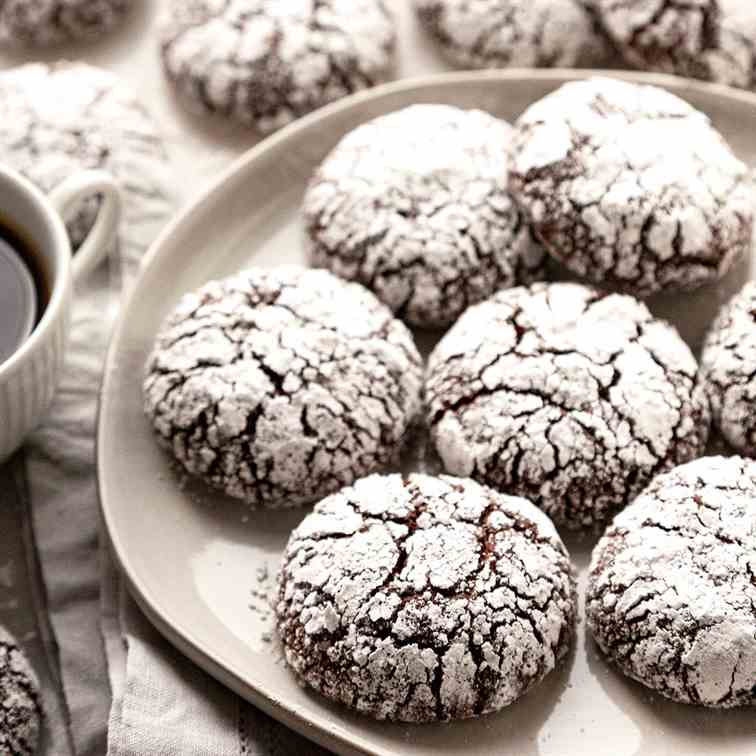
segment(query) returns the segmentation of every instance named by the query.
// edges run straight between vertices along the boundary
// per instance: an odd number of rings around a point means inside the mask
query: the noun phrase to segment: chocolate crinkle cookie
[[[38,682],[24,652],[13,637],[0,627],[0,754],[11,756],[34,756],[37,750],[41,726],[42,712],[41,696]]]
[[[345,136],[312,178],[303,206],[312,262],[367,286],[398,315],[414,326],[433,328],[449,325],[471,304],[478,303],[500,288],[533,281],[544,276],[545,254],[510,198],[506,184],[507,150],[512,130],[507,123],[481,111],[468,111],[443,105],[416,105],[366,123]]]
[[[144,387],[145,408],[160,442],[189,473],[247,503],[275,508],[291,507],[315,500],[368,473],[382,469],[395,461],[407,428],[419,411],[423,364],[408,330],[370,292],[356,284],[349,284],[324,271],[284,266],[270,269],[255,268],[209,284],[184,297],[162,326],[147,366]]]
[[[701,378],[710,400],[714,423],[731,446],[738,451],[750,457],[756,457],[756,283],[750,281],[720,312],[707,335],[701,360]]]
[[[616,56],[606,36],[598,25],[590,4],[581,0],[414,0],[416,11],[422,24],[439,44],[443,52],[454,64],[467,68],[545,67],[579,67],[598,68],[610,64]]]
[[[474,717],[500,710],[519,698],[550,673],[572,647],[576,614],[575,585],[568,555],[551,522],[528,501],[494,492],[471,481],[447,477],[374,475],[320,502],[291,536],[282,564],[276,610],[278,629],[288,663],[304,682],[325,696],[378,719],[423,722]]]
[[[426,386],[429,424],[432,438],[447,473],[472,477],[499,490],[526,497],[550,515],[556,523],[572,529],[601,527],[658,473],[702,454],[709,432],[709,407],[696,378],[698,364],[672,325],[654,318],[644,304],[629,296],[605,293],[570,282],[509,289],[468,310],[445,336],[430,357]]]
[[[750,250],[753,226],[754,186],[746,165],[737,158],[706,116],[664,89],[600,78],[566,84],[529,108],[516,123],[509,177],[509,188],[547,249],[571,271],[596,283],[606,283],[643,297],[659,290],[689,290],[721,278],[739,257]]]
[[[589,626],[602,651],[627,675],[674,701],[721,708],[756,705],[756,463],[738,458],[702,458],[658,477],[631,506],[618,516],[594,550],[587,589],[586,612]]]
[[[86,169],[103,169],[112,174],[120,184],[130,205],[138,198],[150,198],[160,190],[154,177],[155,167],[165,160],[164,146],[153,122],[130,89],[109,72],[81,63],[61,62],[54,64],[28,64],[0,72],[0,161],[23,174],[45,192],[50,192],[70,175]],[[92,197],[67,221],[68,233],[75,248],[85,239],[96,217],[99,199]]]
[[[132,6],[132,0],[0,0],[0,45],[27,46],[49,46],[69,41],[96,38],[120,24]]]
[[[162,59],[167,76],[188,105],[199,112],[216,113],[268,132],[332,101],[386,80],[392,72],[396,40],[395,21],[384,0],[200,0],[170,0],[161,25]]]
[[[670,73],[740,87],[752,87],[756,81],[756,5],[750,0],[590,0],[601,23],[626,61],[640,69]]]

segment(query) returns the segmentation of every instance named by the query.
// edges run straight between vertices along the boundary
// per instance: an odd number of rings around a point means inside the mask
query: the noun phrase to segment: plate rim
[[[424,90],[436,86],[463,86],[470,83],[490,82],[535,81],[551,80],[562,83],[589,78],[606,77],[665,88],[680,96],[690,92],[738,101],[756,111],[756,93],[716,84],[664,74],[622,70],[557,68],[546,69],[513,68],[481,71],[456,71],[401,79],[358,92],[319,109],[297,120],[252,146],[201,188],[195,197],[177,210],[150,246],[140,262],[138,274],[121,300],[119,312],[109,340],[98,398],[95,438],[97,496],[108,547],[120,571],[129,592],[154,628],[182,654],[221,683],[275,719],[312,741],[346,756],[391,756],[388,752],[350,742],[321,724],[309,720],[285,701],[278,700],[242,679],[211,650],[205,650],[190,632],[179,627],[160,612],[159,601],[139,579],[129,560],[127,549],[119,538],[108,506],[101,465],[104,455],[104,426],[111,384],[127,321],[126,315],[131,310],[142,281],[160,257],[164,246],[183,224],[240,174],[252,170],[255,163],[264,159],[267,153],[296,138],[299,134],[337,114],[398,94]]]

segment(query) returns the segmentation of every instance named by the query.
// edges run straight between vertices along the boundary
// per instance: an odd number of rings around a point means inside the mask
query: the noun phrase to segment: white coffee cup
[[[67,342],[73,296],[73,283],[82,279],[101,261],[111,248],[120,218],[121,200],[117,185],[110,175],[101,171],[84,171],[68,178],[47,197],[29,181],[13,170],[0,166],[0,218],[22,234],[34,252],[49,290],[49,299],[38,323],[30,335],[6,361],[0,364],[0,461],[7,459],[21,445],[28,434],[38,425],[49,408],[59,381]],[[62,218],[84,200],[95,195],[102,197],[97,218],[88,236],[73,257],[69,238]]]

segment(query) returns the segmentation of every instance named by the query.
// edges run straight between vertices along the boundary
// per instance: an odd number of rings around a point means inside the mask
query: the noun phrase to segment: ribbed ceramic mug
[[[61,373],[69,328],[74,282],[86,276],[108,252],[119,222],[121,207],[119,190],[111,176],[101,171],[84,171],[68,178],[47,197],[16,171],[0,166],[0,220],[19,232],[33,251],[49,292],[45,309],[32,333],[6,361],[0,364],[0,461],[8,458],[40,422],[51,404]],[[69,238],[62,218],[84,200],[95,195],[102,197],[97,218],[90,233],[73,258]]]

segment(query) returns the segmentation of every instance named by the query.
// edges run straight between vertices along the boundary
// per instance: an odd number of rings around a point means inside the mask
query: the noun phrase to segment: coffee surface
[[[26,251],[18,241],[8,232],[0,226],[0,364],[8,359],[31,334],[39,315],[40,303],[35,276],[26,257]]]

